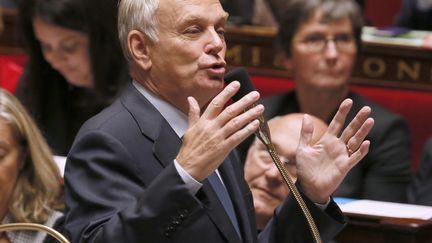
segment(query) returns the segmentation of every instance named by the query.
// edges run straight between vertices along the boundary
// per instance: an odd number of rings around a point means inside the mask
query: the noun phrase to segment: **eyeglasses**
[[[333,42],[338,51],[343,52],[352,52],[355,48],[355,43],[354,38],[352,34],[339,34],[335,36],[332,38],[327,38],[326,36],[319,34],[315,34],[307,36],[301,41],[300,41],[309,52],[311,52],[316,53],[321,52],[327,47],[329,42]]]

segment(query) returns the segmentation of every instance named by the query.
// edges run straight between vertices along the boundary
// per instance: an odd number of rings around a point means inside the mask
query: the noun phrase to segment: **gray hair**
[[[160,0],[121,0],[119,5],[118,26],[119,37],[121,45],[124,55],[129,62],[133,59],[128,49],[128,34],[133,30],[137,30],[143,33],[153,42],[157,42],[158,40],[159,25],[158,21],[156,17],[156,12],[159,6]]]

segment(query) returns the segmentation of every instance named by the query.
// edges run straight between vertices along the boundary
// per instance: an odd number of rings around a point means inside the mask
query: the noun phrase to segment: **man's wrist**
[[[325,203],[316,203],[315,201],[315,205],[319,208],[324,211],[328,206],[331,200],[330,201],[330,196]]]
[[[176,169],[183,181],[187,186],[192,195],[195,195],[202,186],[202,183],[201,183],[196,180],[180,165],[176,159],[174,159],[174,165]]]

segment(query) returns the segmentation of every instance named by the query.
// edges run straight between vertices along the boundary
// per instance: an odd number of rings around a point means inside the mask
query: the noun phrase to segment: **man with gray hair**
[[[120,39],[129,62],[132,81],[119,98],[109,107],[85,123],[78,134],[69,154],[65,172],[66,231],[73,242],[258,242],[252,201],[249,188],[243,178],[241,165],[232,150],[259,127],[258,118],[265,109],[261,104],[246,110],[259,99],[259,92],[253,91],[225,108],[226,103],[240,89],[240,83],[236,81],[224,87],[225,59],[226,46],[224,37],[227,15],[218,0],[121,0],[119,8],[119,27]],[[367,154],[370,142],[363,140],[373,125],[373,119],[369,118],[370,110],[367,106],[360,111],[348,128],[340,129],[353,102],[345,99],[320,144],[311,145],[312,123],[307,115],[304,118],[297,156],[298,184],[316,222],[324,241],[333,237],[343,226],[343,216],[329,196],[338,185],[350,168]],[[287,197],[274,219],[259,236],[259,242],[311,242],[312,238],[307,225],[292,197]],[[347,150],[347,143],[352,150]]]

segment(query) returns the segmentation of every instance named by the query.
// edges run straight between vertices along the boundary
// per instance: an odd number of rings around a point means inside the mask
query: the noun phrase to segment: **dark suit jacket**
[[[397,26],[405,27],[411,29],[432,31],[432,8],[426,9],[421,9],[417,6],[419,1],[417,0],[404,0],[402,7],[396,19],[395,24]]]
[[[345,126],[352,120],[357,112],[364,106],[370,106],[372,110],[371,116],[375,121],[375,125],[369,134],[366,139],[370,140],[371,144],[369,152],[364,159],[351,169],[333,196],[399,202],[406,202],[406,191],[410,178],[410,148],[408,127],[405,121],[399,116],[366,99],[366,98],[358,94],[352,92],[347,96],[353,100],[353,106],[347,118]],[[269,119],[276,116],[290,113],[301,112],[297,100],[295,92],[290,92],[266,98],[261,102],[265,107],[265,117]],[[251,138],[240,146],[241,159],[245,159],[247,150],[251,142]]]
[[[429,138],[425,145],[423,149],[422,155],[419,167],[417,172],[413,179],[408,191],[408,195],[409,203],[432,206],[432,138]]]
[[[66,229],[73,242],[207,242],[241,242],[238,237],[215,193],[207,181],[203,181],[203,186],[195,196],[190,193],[176,170],[173,161],[182,142],[169,125],[155,108],[130,84],[122,96],[109,107],[85,123],[78,134],[68,157],[65,174]],[[243,178],[242,169],[234,153],[218,168],[233,201],[244,242],[257,242],[257,234],[251,193]],[[275,218],[261,234],[259,242],[312,242],[309,231],[296,203],[289,197],[278,210]],[[325,213],[306,199],[316,220],[324,241],[333,238],[341,229],[344,220],[336,205],[332,201]]]

